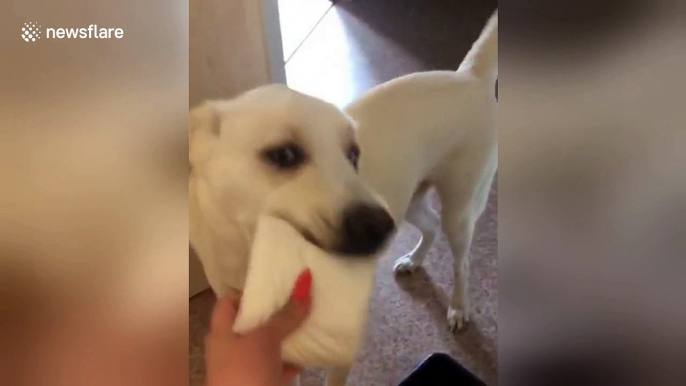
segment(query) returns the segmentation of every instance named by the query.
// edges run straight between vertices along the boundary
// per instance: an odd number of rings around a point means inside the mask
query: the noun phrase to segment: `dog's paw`
[[[410,255],[406,255],[399,258],[396,262],[393,269],[396,274],[411,274],[417,271],[420,266],[413,262]]]
[[[466,326],[469,321],[468,313],[462,308],[457,308],[449,307],[447,315],[448,326],[451,332],[456,333],[464,330]]]

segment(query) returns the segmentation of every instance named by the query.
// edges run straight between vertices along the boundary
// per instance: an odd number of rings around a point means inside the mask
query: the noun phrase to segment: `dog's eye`
[[[357,169],[359,160],[360,152],[360,148],[356,145],[352,145],[348,150],[347,157],[355,169]]]
[[[305,159],[305,153],[297,144],[286,144],[265,150],[263,154],[266,160],[272,164],[282,169],[292,169],[297,167],[303,163]]]

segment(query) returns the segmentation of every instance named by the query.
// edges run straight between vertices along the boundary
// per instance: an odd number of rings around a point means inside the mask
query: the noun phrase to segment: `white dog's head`
[[[336,107],[323,101],[294,91],[285,86],[272,85],[253,90],[233,100],[207,102],[190,113],[189,152],[194,193],[199,200],[204,220],[228,223],[250,236],[254,233],[257,219],[261,215],[271,215],[286,220],[308,240],[326,251],[345,255],[371,256],[382,247],[394,229],[395,224],[379,198],[366,188],[356,171],[359,149],[356,143],[353,122]]]

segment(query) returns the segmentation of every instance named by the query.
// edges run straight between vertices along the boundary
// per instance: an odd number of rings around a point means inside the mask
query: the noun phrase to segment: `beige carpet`
[[[472,323],[465,332],[454,335],[448,330],[445,317],[448,300],[453,280],[452,259],[444,237],[438,238],[425,262],[425,269],[410,277],[397,278],[393,275],[392,266],[395,259],[410,250],[418,239],[417,231],[404,224],[388,254],[381,259],[377,276],[376,288],[371,303],[369,335],[360,360],[353,368],[349,382],[349,386],[396,385],[424,358],[432,352],[447,352],[490,385],[497,385],[497,181],[492,190],[488,207],[478,224],[471,252],[470,294],[473,306]],[[190,385],[202,385],[204,381],[202,346],[214,297],[209,291],[192,298],[190,305]],[[305,372],[302,379],[302,386],[323,385],[323,370],[313,369]],[[433,195],[434,206],[439,207],[438,199]]]

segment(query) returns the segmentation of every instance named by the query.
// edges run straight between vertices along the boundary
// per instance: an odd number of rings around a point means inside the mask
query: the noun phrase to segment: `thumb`
[[[283,369],[283,374],[284,380],[286,384],[291,384],[297,375],[299,375],[303,370],[303,369],[297,366],[290,365],[286,364]]]
[[[308,268],[299,275],[290,299],[286,306],[272,316],[272,317],[265,327],[276,341],[281,342],[298,328],[308,317],[311,307],[311,298],[312,276],[310,270]]]
[[[218,299],[212,314],[210,326],[210,334],[222,338],[228,337],[233,335],[233,326],[237,313],[240,296],[239,294],[228,290],[226,294]]]

